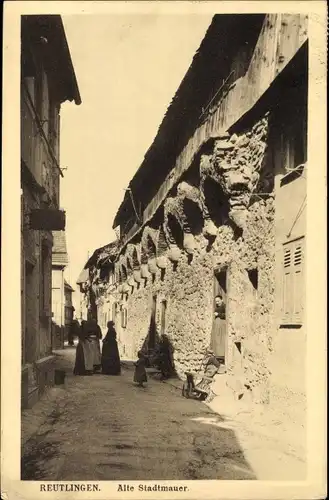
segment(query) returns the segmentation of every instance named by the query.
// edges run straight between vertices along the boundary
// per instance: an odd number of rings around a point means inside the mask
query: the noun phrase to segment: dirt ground
[[[29,480],[66,481],[71,480],[122,480],[257,479],[277,479],[287,480],[304,479],[305,463],[300,459],[279,448],[275,442],[246,429],[239,428],[239,424],[213,412],[203,403],[183,398],[178,390],[169,384],[150,379],[145,389],[133,385],[133,367],[124,362],[121,377],[99,375],[76,377],[72,374],[75,352],[75,348],[67,348],[57,354],[57,366],[66,370],[67,374],[65,385],[50,390],[32,409],[24,411],[22,417],[22,479]]]

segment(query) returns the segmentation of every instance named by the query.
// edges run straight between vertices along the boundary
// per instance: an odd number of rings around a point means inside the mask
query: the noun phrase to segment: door
[[[155,348],[156,334],[156,304],[157,298],[155,294],[152,298],[151,315],[149,330],[148,347],[151,350]]]
[[[36,317],[35,296],[33,283],[34,277],[34,266],[27,261],[25,261],[25,278],[24,282],[25,288],[25,315],[24,322],[25,328],[24,351],[25,351],[24,356],[25,362],[29,363],[33,362],[36,352],[36,335],[34,334],[36,322]]]
[[[164,299],[161,303],[161,335],[163,335],[165,334],[166,324],[166,315],[167,301],[165,300]]]
[[[213,309],[213,320],[211,340],[211,347],[216,357],[221,359],[222,363],[225,364],[227,347],[227,322],[226,318],[227,302],[227,269],[219,271],[215,271],[214,278],[214,286]],[[222,306],[220,306],[221,313],[221,317],[215,316],[217,309],[217,297],[220,297],[222,302]]]

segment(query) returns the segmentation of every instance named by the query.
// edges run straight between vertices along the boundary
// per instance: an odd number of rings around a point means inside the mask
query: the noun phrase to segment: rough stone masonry
[[[152,305],[156,305],[155,323],[157,334],[164,333],[161,315],[161,303],[166,302],[165,331],[173,346],[175,369],[180,377],[187,370],[197,370],[209,344],[212,326],[214,294],[213,290],[214,270],[227,273],[228,384],[236,394],[251,393],[254,401],[266,402],[268,395],[268,357],[271,350],[271,337],[273,329],[274,254],[274,206],[272,194],[273,176],[267,159],[268,114],[250,128],[237,135],[224,134],[212,141],[207,153],[199,155],[197,183],[195,173],[190,168],[142,232],[122,250],[115,269],[119,280],[120,307],[127,310],[126,336],[127,350],[135,355],[148,338]]]

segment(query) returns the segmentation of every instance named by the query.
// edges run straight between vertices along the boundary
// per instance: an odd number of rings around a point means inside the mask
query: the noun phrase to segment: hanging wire
[[[293,229],[305,207],[305,203],[307,196],[306,194],[305,196],[297,214],[290,230],[287,234],[287,237],[290,237]]]
[[[261,200],[263,195],[265,198],[265,196],[269,197],[274,196],[275,192],[273,191],[271,192],[267,192],[267,193],[265,192],[253,193],[249,196],[254,197],[259,197]]]
[[[230,78],[235,72],[235,70],[232,70],[230,74],[228,76],[223,82],[223,83],[217,91],[210,101],[202,111],[202,112],[199,117],[199,119],[202,118],[213,102],[220,92],[225,86]]]

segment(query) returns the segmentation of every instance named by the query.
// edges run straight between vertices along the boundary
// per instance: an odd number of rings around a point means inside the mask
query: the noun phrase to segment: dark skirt
[[[211,347],[217,357],[225,357],[226,339],[226,320],[220,318],[216,318],[213,323],[212,338],[212,343]]]
[[[103,342],[102,355],[102,373],[110,375],[119,375],[121,372],[121,367],[119,353],[117,344],[116,340],[111,340]]]
[[[87,373],[85,368],[84,353],[83,348],[80,342],[79,342],[76,349],[76,355],[74,371],[74,375],[84,375]]]
[[[147,382],[147,377],[145,367],[144,365],[137,365],[135,369],[134,376],[134,382],[140,384],[144,382]]]
[[[92,373],[100,369],[101,365],[101,358],[99,345],[99,341],[95,339],[91,340],[82,340],[80,339],[76,349],[76,357],[74,371],[74,375],[83,375]]]

